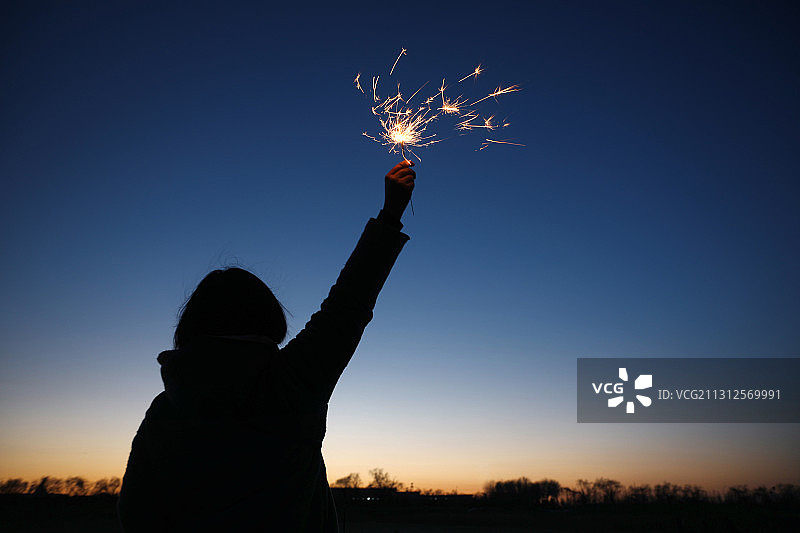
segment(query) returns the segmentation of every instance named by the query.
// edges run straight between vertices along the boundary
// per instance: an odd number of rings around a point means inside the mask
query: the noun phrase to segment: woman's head
[[[268,337],[277,343],[282,342],[287,332],[287,325],[283,307],[268,287],[255,275],[240,268],[227,268],[210,272],[199,284],[183,308],[174,335],[174,345],[176,349],[183,348],[201,336],[244,335],[260,335]]]

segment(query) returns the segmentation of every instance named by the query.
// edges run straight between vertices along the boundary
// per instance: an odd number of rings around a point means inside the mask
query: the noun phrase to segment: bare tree
[[[560,485],[556,480],[544,479],[533,483],[526,477],[521,477],[513,480],[493,481],[484,484],[484,494],[489,500],[504,504],[533,507],[532,506],[557,504],[561,489]]]
[[[96,481],[93,485],[89,493],[94,495],[99,494],[115,495],[119,492],[121,481],[119,477],[112,477],[110,478],[104,478]]]
[[[599,478],[595,480],[593,484],[597,492],[602,495],[604,503],[614,503],[618,494],[622,490],[622,485],[619,481],[605,478]]]
[[[381,468],[376,468],[369,471],[369,472],[373,479],[368,486],[369,488],[392,489],[400,490],[404,485],[391,476]]]
[[[44,476],[38,482],[33,490],[33,494],[39,495],[54,494],[61,494],[65,493],[65,483],[63,479]]]
[[[681,497],[682,501],[687,502],[696,502],[707,501],[708,497],[706,491],[697,485],[690,485],[688,484],[683,486],[680,490]]]
[[[568,487],[562,487],[562,493],[564,496],[564,501],[570,505],[574,505],[582,502],[581,497],[581,493]]]
[[[558,502],[558,499],[561,492],[561,487],[560,483],[554,480],[544,478],[536,483],[541,487],[541,496],[540,501],[541,503],[548,502]]]
[[[346,476],[342,478],[338,479],[334,482],[333,486],[339,488],[359,488],[361,485],[361,479],[359,473],[351,473]]]
[[[82,496],[87,495],[88,491],[87,483],[85,479],[81,477],[77,476],[73,476],[66,479],[64,482],[65,493],[71,496]]]
[[[736,486],[729,487],[725,495],[725,501],[728,503],[734,503],[738,504],[751,502],[752,496],[751,492],[747,485],[738,485]]]
[[[665,481],[664,483],[655,485],[654,490],[654,496],[657,502],[673,502],[679,500],[679,488],[678,486]]]
[[[27,492],[29,487],[28,482],[24,481],[20,478],[15,478],[13,479],[8,479],[4,481],[0,482],[0,494],[23,494]]]
[[[652,496],[652,492],[651,488],[649,484],[642,485],[631,485],[628,487],[627,494],[628,500],[633,503],[647,503],[651,500]]]
[[[594,503],[596,498],[595,497],[596,492],[595,488],[593,484],[587,480],[581,479],[577,480],[578,491],[580,494],[580,500],[582,504]]]
[[[789,504],[800,505],[800,486],[791,484],[779,484],[771,489],[776,502],[784,504]]]

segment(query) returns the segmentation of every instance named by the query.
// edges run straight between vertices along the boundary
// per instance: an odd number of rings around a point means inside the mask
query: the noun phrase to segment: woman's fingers
[[[410,160],[405,160],[393,167],[386,176],[385,183],[385,195],[384,210],[389,213],[395,216],[399,219],[403,213],[410,200],[413,189],[416,176],[415,171],[411,168],[414,164]]]
[[[388,180],[397,181],[404,181],[408,179],[414,180],[416,176],[415,171],[409,168],[402,168],[396,171],[391,172],[386,176]]]
[[[394,176],[393,175],[401,172],[405,170],[410,170],[410,167],[414,166],[413,162],[409,160],[406,160],[401,162],[396,165],[387,173],[386,177],[390,179]]]
[[[415,180],[415,175],[413,174],[409,174],[411,175],[404,175],[396,177],[393,181],[405,185],[413,185],[413,184]]]
[[[394,181],[405,181],[409,179],[414,180],[416,176],[415,172],[412,170],[404,170],[388,177]]]

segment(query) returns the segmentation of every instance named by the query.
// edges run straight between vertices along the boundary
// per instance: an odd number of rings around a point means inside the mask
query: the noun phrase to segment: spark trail
[[[389,148],[390,153],[399,153],[406,159],[406,150],[421,161],[414,149],[426,147],[444,140],[437,133],[437,129],[446,126],[446,122],[452,122],[451,127],[462,135],[478,128],[489,131],[509,126],[509,122],[496,123],[493,115],[486,116],[475,106],[489,99],[521,90],[520,85],[499,86],[492,92],[473,101],[462,94],[456,95],[445,94],[448,89],[445,78],[435,94],[428,96],[421,104],[411,105],[412,99],[430,83],[425,81],[410,97],[405,98],[398,82],[396,92],[389,96],[381,97],[378,90],[380,76],[372,76],[372,102],[371,111],[378,119],[382,129],[376,136],[364,131],[362,135]],[[482,150],[492,144],[502,144],[518,146],[525,145],[505,140],[486,139],[477,150]],[[473,71],[457,81],[456,85],[472,77],[476,79],[485,71],[480,63]],[[402,56],[407,55],[407,50],[402,48],[389,72],[391,77]],[[361,72],[354,79],[355,88],[365,94],[360,82]]]
[[[394,69],[399,61],[399,60],[402,55],[406,55],[407,50],[403,48],[402,47],[401,51],[396,60],[390,71],[389,75],[391,76],[393,73]]]

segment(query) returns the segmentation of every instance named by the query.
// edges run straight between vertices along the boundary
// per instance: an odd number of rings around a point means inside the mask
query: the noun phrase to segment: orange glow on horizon
[[[747,485],[754,488],[761,485],[769,487],[782,483],[797,483],[797,479],[791,479],[786,472],[758,472],[758,467],[749,468],[751,476],[743,477],[732,472],[691,470],[675,471],[674,467],[654,469],[649,473],[631,471],[598,469],[590,472],[570,472],[557,468],[549,472],[523,468],[493,472],[482,475],[477,472],[465,472],[459,468],[444,468],[440,472],[412,467],[396,468],[388,464],[384,465],[371,465],[355,468],[339,468],[335,465],[328,466],[328,480],[330,484],[354,471],[360,475],[364,487],[370,482],[369,470],[376,467],[383,468],[393,477],[404,484],[405,490],[409,490],[413,482],[414,490],[438,490],[468,494],[480,493],[487,482],[514,479],[526,477],[532,481],[538,481],[545,478],[557,481],[564,487],[574,488],[578,479],[594,480],[601,477],[619,480],[624,486],[648,484],[652,486],[666,482],[681,485],[697,485],[710,492],[722,492],[728,487],[736,485]],[[104,478],[123,477],[126,458],[116,461],[114,466],[94,462],[89,459],[68,464],[54,456],[49,460],[40,462],[38,466],[31,464],[20,467],[12,467],[7,464],[0,467],[0,480],[19,478],[31,482],[46,476],[56,478],[81,477],[91,482]]]

